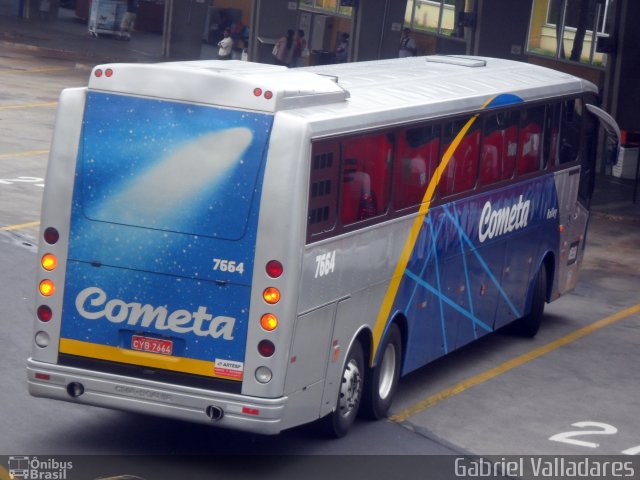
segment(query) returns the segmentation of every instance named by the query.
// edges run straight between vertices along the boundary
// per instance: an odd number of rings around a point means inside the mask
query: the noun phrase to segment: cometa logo
[[[158,330],[169,330],[176,333],[194,333],[199,336],[209,336],[226,340],[233,340],[234,318],[225,316],[212,317],[205,306],[199,306],[196,312],[181,309],[170,312],[165,306],[155,307],[151,305],[132,302],[128,303],[120,299],[108,299],[107,294],[101,289],[97,287],[89,287],[79,292],[75,303],[77,310],[82,317],[88,320],[94,320],[105,318],[112,323],[119,324],[125,323],[131,326],[152,327]]]
[[[524,196],[520,195],[518,202],[512,205],[500,209],[494,210],[490,201],[486,202],[482,210],[479,226],[479,238],[480,242],[508,233],[521,229],[527,226],[531,207],[531,200],[522,201]]]

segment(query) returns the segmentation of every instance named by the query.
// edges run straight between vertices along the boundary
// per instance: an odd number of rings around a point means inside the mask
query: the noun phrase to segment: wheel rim
[[[345,368],[340,389],[340,400],[339,404],[340,412],[343,417],[349,416],[357,408],[361,394],[362,384],[361,374],[357,362],[353,359],[351,359]]]
[[[386,399],[390,393],[395,380],[396,360],[396,350],[394,345],[390,343],[385,350],[383,357],[381,361],[380,370],[378,394],[381,399]]]

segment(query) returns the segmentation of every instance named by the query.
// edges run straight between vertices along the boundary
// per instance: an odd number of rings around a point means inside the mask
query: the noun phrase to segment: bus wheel
[[[366,416],[373,419],[379,419],[385,417],[392,403],[396,388],[398,384],[402,354],[402,346],[400,330],[396,324],[392,324],[389,329],[380,349],[381,355],[380,359],[376,367],[368,370],[365,385],[365,391],[363,399],[363,411]]]
[[[530,338],[534,337],[537,333],[541,324],[546,300],[547,280],[546,268],[543,263],[538,272],[533,285],[533,292],[531,310],[529,314],[519,319],[514,322],[514,331],[519,335]]]
[[[353,423],[357,415],[362,397],[364,378],[364,357],[362,347],[357,339],[353,344],[347,356],[340,381],[340,386],[337,400],[336,409],[324,419],[326,432],[331,436],[337,438],[344,437]]]

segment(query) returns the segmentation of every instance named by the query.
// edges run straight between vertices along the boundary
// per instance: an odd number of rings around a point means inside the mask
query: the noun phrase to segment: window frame
[[[337,190],[332,204],[334,220],[332,228],[313,233],[310,228],[312,169],[311,164],[307,188],[308,203],[307,209],[306,245],[361,230],[382,223],[416,214],[424,202],[399,207],[396,201],[396,191],[398,187],[396,179],[399,157],[400,134],[408,129],[424,126],[440,125],[437,168],[444,153],[444,128],[447,123],[458,121],[467,121],[475,115],[480,134],[475,184],[471,189],[443,196],[440,183],[435,190],[430,203],[434,207],[498,189],[520,181],[528,181],[536,177],[579,166],[584,145],[584,120],[580,125],[578,152],[573,160],[565,163],[553,162],[546,158],[540,158],[538,170],[518,174],[518,155],[520,150],[521,114],[523,110],[544,107],[545,111],[541,132],[540,157],[545,157],[545,145],[548,133],[546,126],[548,113],[553,105],[560,105],[561,111],[559,142],[562,137],[562,118],[565,102],[580,100],[582,104],[582,115],[586,115],[585,100],[590,91],[577,94],[556,96],[534,101],[487,110],[480,110],[434,118],[430,118],[368,130],[346,132],[343,134],[317,137],[311,140],[311,160],[314,157],[316,150],[324,145],[337,145],[339,167],[336,174]],[[342,224],[341,213],[343,199],[341,183],[344,170],[344,141],[371,135],[393,135],[393,141],[391,162],[388,168],[388,201],[386,211],[376,216],[346,224]],[[481,155],[485,140],[484,126],[487,116],[510,111],[517,115],[517,153],[511,177],[485,184],[480,181]],[[426,184],[428,189],[432,174]]]

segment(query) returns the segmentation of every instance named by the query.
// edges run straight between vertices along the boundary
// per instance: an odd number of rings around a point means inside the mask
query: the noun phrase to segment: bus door
[[[563,102],[562,108],[559,145],[557,162],[561,165],[577,161],[578,165],[562,171],[556,176],[556,184],[558,193],[561,225],[558,287],[560,295],[575,288],[584,251],[591,198],[594,189],[597,149],[597,117],[607,132],[607,145],[619,146],[620,131],[614,119],[606,113],[593,105],[583,103],[582,99],[571,99]],[[595,97],[586,99],[592,102],[596,101]]]

